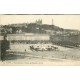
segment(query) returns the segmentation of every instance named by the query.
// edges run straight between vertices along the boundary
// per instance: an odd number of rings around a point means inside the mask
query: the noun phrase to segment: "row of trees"
[[[54,35],[52,36],[51,37],[51,41],[54,45],[55,44],[68,47],[75,46],[76,47],[80,45],[80,35],[70,35],[66,36],[62,35]]]

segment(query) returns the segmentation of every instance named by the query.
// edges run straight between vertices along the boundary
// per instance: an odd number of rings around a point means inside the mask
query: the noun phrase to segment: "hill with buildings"
[[[59,35],[63,34],[67,35],[72,34],[80,34],[80,31],[76,30],[66,29],[61,28],[58,26],[51,24],[53,25],[43,24],[42,25],[42,21],[37,21],[34,23],[25,23],[13,24],[5,25],[1,25],[1,32],[2,34],[6,32],[6,33],[10,34],[8,33],[14,33],[12,34],[19,33],[36,33],[45,34],[43,33],[53,35],[59,34]]]
[[[53,24],[51,25],[46,24],[42,24],[42,20],[36,20],[36,22],[34,23],[23,23],[15,24],[3,25],[2,24],[0,29],[1,31],[1,35],[8,34],[22,34],[29,33],[42,34],[46,34],[50,35],[51,39],[50,37],[52,43],[55,44],[60,45],[64,46],[63,45],[67,46],[71,45],[69,46],[75,46],[80,45],[80,31],[79,30],[67,29],[60,28],[60,27]]]

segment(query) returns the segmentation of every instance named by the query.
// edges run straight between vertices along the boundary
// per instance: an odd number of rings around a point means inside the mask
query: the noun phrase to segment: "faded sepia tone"
[[[0,15],[0,65],[21,65],[29,65],[33,66],[37,65],[46,66],[67,65],[67,66],[71,65],[78,66],[80,65],[80,15],[44,15],[40,15],[34,14],[36,15],[27,14],[29,15]]]

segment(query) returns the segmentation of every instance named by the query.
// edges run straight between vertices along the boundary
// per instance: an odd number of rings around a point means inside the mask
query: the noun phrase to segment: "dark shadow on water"
[[[6,56],[5,54],[4,60],[15,60],[20,59],[24,59],[26,57],[24,55],[20,55],[12,54],[7,54]]]

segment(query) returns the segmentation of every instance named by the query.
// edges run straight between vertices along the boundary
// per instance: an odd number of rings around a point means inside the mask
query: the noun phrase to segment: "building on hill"
[[[39,25],[42,25],[42,19],[38,19],[38,21],[37,19],[35,23]]]

